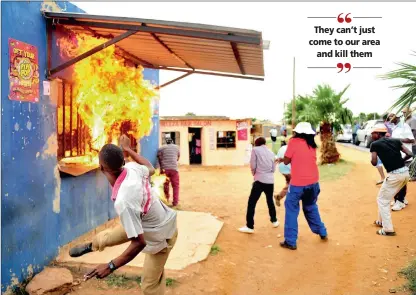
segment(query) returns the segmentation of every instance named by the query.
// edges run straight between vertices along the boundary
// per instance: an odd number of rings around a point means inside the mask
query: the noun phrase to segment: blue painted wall
[[[24,1],[20,2],[1,2],[1,56],[2,60],[1,71],[1,129],[1,170],[1,205],[2,211],[1,220],[2,224],[1,267],[2,272],[1,285],[2,294],[11,285],[14,278],[21,282],[33,271],[38,272],[56,256],[59,247],[115,216],[110,196],[110,189],[104,176],[96,170],[78,177],[60,177],[55,174],[57,162],[56,157],[43,153],[48,146],[47,141],[56,131],[56,106],[52,104],[48,96],[43,96],[42,84],[46,68],[47,56],[46,24],[40,12],[42,6],[41,2]],[[8,38],[13,38],[33,45],[38,48],[39,67],[41,76],[40,87],[40,103],[23,103],[8,100],[9,83],[8,74]],[[157,114],[153,118],[154,127],[150,135],[141,140],[141,150],[143,155],[155,162],[158,145],[159,121]],[[144,74],[146,79],[159,83],[159,71],[145,69]],[[59,2],[59,6],[66,12],[82,12],[75,5]],[[53,202],[57,194],[60,196],[60,213],[53,212]],[[56,192],[60,184],[60,192]]]

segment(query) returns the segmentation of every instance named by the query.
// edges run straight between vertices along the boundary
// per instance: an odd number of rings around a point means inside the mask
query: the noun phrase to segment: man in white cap
[[[383,183],[378,195],[377,199],[379,214],[379,218],[374,222],[376,226],[382,227],[382,229],[378,230],[377,234],[385,236],[393,236],[395,233],[391,218],[390,203],[394,196],[404,187],[405,187],[409,179],[409,171],[405,164],[406,160],[412,157],[412,153],[410,151],[401,140],[393,138],[386,138],[385,136],[388,131],[385,126],[376,126],[372,131],[372,136],[373,142],[370,147],[371,157],[371,162],[373,166],[377,166],[377,158],[380,158],[388,174],[387,178]],[[402,156],[404,154],[404,159]]]

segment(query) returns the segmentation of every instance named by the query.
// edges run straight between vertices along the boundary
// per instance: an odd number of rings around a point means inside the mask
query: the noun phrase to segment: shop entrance
[[[202,164],[202,148],[201,133],[201,129],[203,128],[190,128],[188,129],[189,139],[189,148],[190,154],[189,152],[190,160],[190,164]]]

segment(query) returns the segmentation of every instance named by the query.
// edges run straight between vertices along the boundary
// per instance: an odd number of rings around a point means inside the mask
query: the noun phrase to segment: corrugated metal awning
[[[195,73],[262,80],[264,76],[263,55],[263,46],[262,33],[257,31],[198,24],[120,17],[103,16],[84,14],[58,12],[44,12],[44,16],[48,20],[48,24],[62,26],[75,32],[88,34],[109,39],[107,46],[116,44],[122,56],[127,59],[148,68],[182,71],[188,74]],[[49,76],[75,63],[80,59],[75,58],[49,71]]]

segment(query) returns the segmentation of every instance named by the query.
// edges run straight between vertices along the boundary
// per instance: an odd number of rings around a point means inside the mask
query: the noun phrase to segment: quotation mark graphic
[[[339,23],[343,23],[345,21],[346,23],[350,23],[352,20],[349,16],[351,13],[346,14],[344,19],[344,17],[341,16],[345,13],[342,13],[338,15],[337,20]]]
[[[338,63],[337,66],[338,69],[341,69],[337,72],[339,73],[343,71],[345,67],[345,69],[346,69],[348,70],[344,72],[347,73],[351,70],[352,67],[350,63],[344,63],[346,64],[340,63]]]

